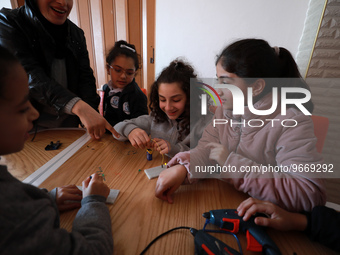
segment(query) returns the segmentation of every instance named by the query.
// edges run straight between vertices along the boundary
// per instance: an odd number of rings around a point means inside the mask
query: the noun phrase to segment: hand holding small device
[[[136,128],[132,130],[128,136],[129,141],[130,141],[132,146],[136,148],[140,148],[142,149],[146,148],[150,141],[150,138],[147,133],[143,130],[139,128]]]

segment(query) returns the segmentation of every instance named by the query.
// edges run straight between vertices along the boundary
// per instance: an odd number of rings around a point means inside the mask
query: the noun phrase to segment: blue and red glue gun
[[[264,227],[259,226],[255,224],[254,219],[258,216],[253,216],[247,221],[243,221],[242,217],[238,216],[236,209],[220,209],[218,210],[212,210],[208,212],[203,213],[203,217],[207,219],[207,223],[213,224],[219,227],[221,230],[231,232],[236,234],[240,231],[246,233],[247,239],[247,250],[254,251],[262,252],[267,255],[282,255],[279,249],[276,245],[266,233]]]
[[[192,228],[189,230],[194,237],[195,245],[195,255],[241,255],[241,253],[230,247],[220,240],[212,236],[203,230],[199,230]]]

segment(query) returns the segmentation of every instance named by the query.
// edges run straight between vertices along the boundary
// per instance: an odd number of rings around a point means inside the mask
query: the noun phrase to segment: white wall
[[[295,56],[298,49],[298,45],[302,32],[309,0],[156,0],[156,32],[155,63],[156,75],[175,58],[182,56],[192,63],[200,77],[215,77],[215,57],[226,45],[238,39],[245,38],[259,38],[267,40],[271,46],[276,46],[285,47]]]
[[[9,0],[0,0],[0,9],[4,7],[8,8],[12,8],[11,5],[11,1]]]

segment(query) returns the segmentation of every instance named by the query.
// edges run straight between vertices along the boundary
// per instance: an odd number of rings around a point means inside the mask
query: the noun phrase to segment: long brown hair
[[[266,85],[261,94],[257,97],[258,99],[271,92],[274,85],[279,88],[284,87],[298,87],[307,89],[310,91],[308,84],[302,78],[296,63],[291,54],[288,50],[282,47],[279,48],[270,46],[267,41],[259,39],[244,39],[235,42],[226,47],[217,58],[216,65],[220,62],[223,69],[230,73],[234,73],[238,76],[245,79],[249,84],[259,78],[266,80]],[[314,107],[311,99],[303,105],[312,113]],[[290,98],[300,98],[302,94],[294,93],[290,93]],[[272,79],[274,78],[285,78],[283,82],[277,83],[278,79]]]

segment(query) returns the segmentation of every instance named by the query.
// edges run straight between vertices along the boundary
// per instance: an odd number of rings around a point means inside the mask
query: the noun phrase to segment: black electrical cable
[[[192,228],[184,226],[179,226],[181,227],[177,227],[169,230],[161,234],[151,241],[147,246],[140,254],[141,255],[143,255],[157,240],[167,234],[175,230],[182,229],[186,229],[190,230]]]
[[[32,143],[35,138],[37,133],[38,127],[36,119],[34,122],[33,120],[34,128],[34,135],[32,139],[31,138]]]

